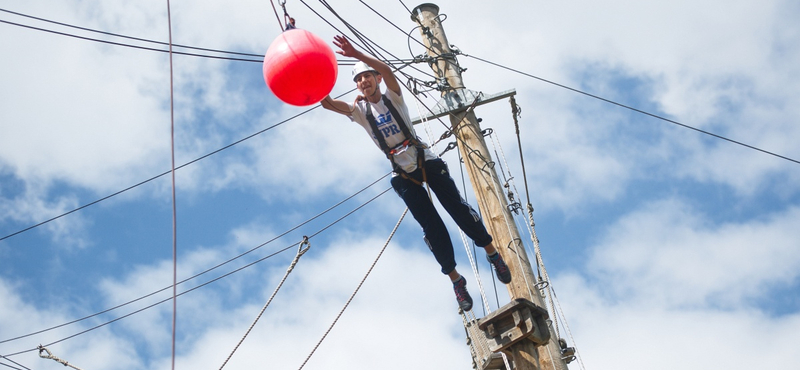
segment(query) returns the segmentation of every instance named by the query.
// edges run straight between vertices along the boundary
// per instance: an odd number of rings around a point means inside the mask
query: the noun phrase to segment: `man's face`
[[[355,80],[358,90],[365,96],[372,96],[376,91],[381,80],[381,75],[371,72],[364,72],[356,76]]]

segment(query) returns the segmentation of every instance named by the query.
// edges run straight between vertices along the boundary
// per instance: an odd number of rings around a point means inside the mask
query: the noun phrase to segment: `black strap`
[[[366,106],[366,117],[371,129],[373,134],[376,138],[381,149],[387,156],[387,157],[391,159],[390,153],[389,153],[391,149],[389,148],[383,135],[379,130],[377,126],[377,122],[372,112],[371,105],[367,99]]]
[[[423,181],[426,181],[425,177],[424,160],[424,148],[418,139],[413,134],[389,99],[384,94],[381,99],[388,109],[394,119],[399,125],[406,140],[417,149],[417,164],[418,168],[422,169],[423,177]],[[392,164],[394,172],[411,181],[418,185],[422,183],[411,177],[399,166],[394,162],[392,153],[382,133],[377,127],[377,121],[373,115],[370,102],[366,101],[366,116],[372,131],[378,142],[380,147]]]
[[[385,104],[392,115],[393,119],[396,119],[400,126],[400,128],[406,139],[411,140],[415,146],[418,144],[418,140],[411,132],[409,127],[404,121],[402,117],[393,105],[386,95],[382,95],[382,99]]]
[[[388,109],[394,120],[399,124],[401,132],[402,132],[406,140],[410,140],[410,143],[417,147],[419,146],[419,140],[413,135],[401,116],[386,95],[382,95],[382,100],[384,104]],[[377,127],[377,121],[372,113],[371,104],[367,100],[366,107],[366,116],[372,131],[378,141],[380,147],[391,161],[391,150],[388,146],[383,135]]]

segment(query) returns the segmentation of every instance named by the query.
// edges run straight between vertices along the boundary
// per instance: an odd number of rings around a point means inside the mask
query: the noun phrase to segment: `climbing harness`
[[[424,150],[427,149],[411,131],[389,99],[384,95],[382,95],[382,100],[392,116],[394,120],[396,120],[405,139],[402,143],[392,148],[389,147],[383,135],[377,126],[377,122],[372,111],[371,105],[369,101],[366,102],[366,116],[373,134],[376,138],[381,149],[392,164],[394,172],[402,177],[411,181],[420,186],[421,182],[408,175],[394,160],[395,156],[404,153],[411,148],[416,149],[417,167],[422,170],[423,182],[427,182],[424,164],[425,160],[424,155]]]
[[[296,255],[287,270],[284,276],[279,283],[277,287],[270,297],[246,332],[220,367],[220,370],[222,370],[242,343],[252,330],[286,280],[288,276],[294,268],[302,255],[308,251],[310,247],[310,243],[307,236],[304,236],[302,241],[299,244],[298,251]]]
[[[567,335],[574,345],[575,342],[559,301],[550,280],[542,258],[538,237],[536,235],[533,214],[534,209],[531,203],[523,154],[518,119],[521,115],[521,109],[512,95],[510,101],[517,139],[518,147],[525,186],[525,194],[527,198],[527,227],[533,244],[536,267],[538,271],[538,281],[533,284],[535,289],[544,297],[552,316],[550,325],[556,334],[560,336],[559,322],[562,322]],[[565,339],[559,338],[560,353],[551,353],[551,349],[547,347],[548,356],[552,358],[559,357],[568,363],[577,359],[580,367],[585,368],[581,357],[574,347],[565,347]],[[509,188],[513,187],[516,193],[520,194],[513,182],[514,177],[509,174],[509,178],[505,187],[509,189],[509,198],[513,194]],[[496,144],[505,163],[505,155],[498,140]],[[517,248],[524,247],[518,238]],[[497,139],[493,137],[493,145]],[[507,247],[511,250],[511,244]],[[520,200],[515,203],[519,204]]]

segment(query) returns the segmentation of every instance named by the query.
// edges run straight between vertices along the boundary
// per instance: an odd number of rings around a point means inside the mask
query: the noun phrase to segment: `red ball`
[[[275,39],[266,52],[263,64],[263,73],[266,84],[276,97],[286,103],[297,106],[305,106],[317,103],[330,93],[336,81],[338,71],[338,67],[335,55],[330,47],[319,37],[310,32],[300,29],[292,29],[284,32]]]

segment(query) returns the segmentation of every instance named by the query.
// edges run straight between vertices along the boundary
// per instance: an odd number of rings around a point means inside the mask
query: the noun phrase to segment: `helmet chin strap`
[[[374,90],[372,94],[368,97],[368,100],[371,102],[376,103],[381,100],[381,95],[379,91],[379,85],[376,85]],[[378,99],[374,101],[373,100],[373,99]],[[374,97],[378,96],[377,97],[377,98]]]

